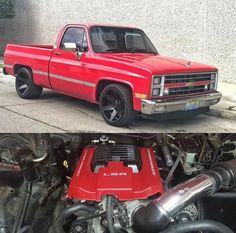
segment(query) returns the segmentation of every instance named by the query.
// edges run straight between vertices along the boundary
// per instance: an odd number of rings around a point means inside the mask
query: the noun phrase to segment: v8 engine
[[[96,233],[169,233],[204,232],[232,233],[236,231],[235,217],[236,199],[236,135],[232,134],[122,134],[99,135],[93,134],[55,134],[15,135],[3,134],[0,138],[0,233],[7,233]]]
[[[68,197],[80,200],[100,201],[107,195],[113,195],[120,201],[129,201],[133,200],[146,199],[154,195],[158,195],[162,194],[164,190],[158,168],[152,148],[140,148],[133,145],[101,145],[90,147],[84,149],[73,176],[68,191]]]

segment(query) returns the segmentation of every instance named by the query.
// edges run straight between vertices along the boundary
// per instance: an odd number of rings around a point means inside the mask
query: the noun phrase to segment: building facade
[[[0,19],[0,53],[4,53],[3,52],[7,43],[44,43],[42,44],[54,43],[58,32],[61,26],[67,23],[86,22],[107,23],[127,25],[133,25],[143,29],[154,43],[159,53],[170,56],[174,56],[188,59],[213,65],[219,68],[221,80],[236,83],[236,0],[176,0],[107,0],[92,0],[88,1],[76,0],[67,1],[63,0],[52,0],[48,1],[44,0],[18,0],[15,7],[16,15],[13,19]]]

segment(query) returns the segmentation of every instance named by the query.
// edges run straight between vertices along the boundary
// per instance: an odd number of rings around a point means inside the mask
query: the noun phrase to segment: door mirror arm
[[[83,46],[77,45],[77,50],[80,52],[87,52],[88,50],[88,46],[84,45]]]
[[[80,60],[83,54],[88,51],[88,47],[87,46],[83,46],[83,47],[77,45],[77,49],[76,56],[77,54],[77,59]]]
[[[82,56],[84,53],[83,51],[79,51],[79,49],[76,53],[77,57],[77,60],[80,61]]]

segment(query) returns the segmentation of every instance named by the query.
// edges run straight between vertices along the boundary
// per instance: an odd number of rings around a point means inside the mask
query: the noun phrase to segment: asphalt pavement
[[[15,91],[14,82],[14,77],[4,77],[0,72],[0,132],[24,132],[28,133],[41,132],[104,132],[109,133],[113,132],[130,133],[144,133],[148,132],[153,133],[167,132],[171,133],[186,132],[191,132],[195,133],[200,132],[210,132],[214,133],[219,132],[236,132],[236,122],[234,105],[235,104],[225,97],[219,107],[215,108],[216,113],[212,112],[200,115],[193,118],[181,120],[172,120],[162,121],[150,120],[139,118],[127,127],[122,128],[118,128],[107,125],[103,120],[100,114],[98,106],[81,100],[70,97],[48,90],[44,90],[42,95],[39,99],[31,100],[27,100],[19,98]],[[219,114],[223,112],[229,112],[230,115]],[[232,106],[232,111],[226,109]]]

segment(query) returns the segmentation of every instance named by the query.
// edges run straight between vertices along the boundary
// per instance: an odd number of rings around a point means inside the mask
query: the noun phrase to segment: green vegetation
[[[4,65],[0,63],[0,68],[3,68],[4,66]]]
[[[15,15],[15,11],[14,9],[15,5],[15,1],[17,0],[0,0],[0,18],[13,18]]]

